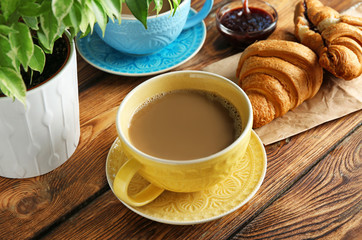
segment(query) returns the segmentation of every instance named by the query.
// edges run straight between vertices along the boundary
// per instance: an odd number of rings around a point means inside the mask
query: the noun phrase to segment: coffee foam
[[[226,99],[218,94],[216,93],[205,91],[200,91],[201,93],[205,94],[206,97],[212,101],[216,101],[220,103],[223,107],[227,109],[229,113],[229,116],[233,119],[234,125],[235,135],[235,139],[236,139],[241,135],[242,129],[242,123],[240,115],[238,111],[235,106]]]
[[[134,114],[135,114],[143,108],[152,102],[163,97],[168,94],[176,92],[197,92],[205,96],[211,101],[216,101],[220,103],[223,107],[228,110],[229,114],[229,116],[233,119],[234,125],[235,135],[235,139],[236,139],[241,135],[242,131],[242,122],[241,117],[238,110],[237,110],[235,106],[226,99],[218,94],[217,93],[205,90],[183,89],[179,90],[175,90],[167,92],[160,93],[156,95],[149,98],[137,108]]]

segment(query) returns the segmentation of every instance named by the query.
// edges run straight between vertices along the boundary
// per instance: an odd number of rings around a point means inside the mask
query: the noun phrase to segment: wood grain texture
[[[270,206],[290,188],[296,184],[299,180],[325,157],[325,153],[331,149],[345,136],[356,127],[355,121],[361,120],[361,113],[356,113],[344,118],[325,124],[318,129],[313,129],[283,142],[277,143],[266,147],[268,158],[268,168],[266,178],[257,194],[245,206],[233,213],[213,222],[192,226],[173,226],[154,222],[137,215],[131,211],[118,201],[110,190],[81,211],[71,221],[67,221],[60,225],[47,235],[45,239],[51,239],[56,237],[67,238],[72,236],[76,239],[95,234],[93,230],[97,229],[97,234],[114,237],[118,239],[157,239],[162,236],[166,239],[224,239],[234,235],[241,229],[247,227],[249,222]],[[352,149],[356,152],[356,144],[348,145],[347,151]],[[333,141],[328,141],[332,132],[336,133]],[[309,151],[312,147],[316,151]]]
[[[361,190],[362,182],[362,173],[360,170],[362,163],[362,127],[360,127],[355,131],[318,163],[314,168],[309,171],[280,198],[275,202],[237,234],[234,239],[286,239],[290,238],[305,239],[361,239],[362,233],[362,194]]]
[[[265,181],[255,197],[243,207],[219,220],[195,226],[173,226],[153,222],[137,215],[126,208],[114,197],[107,184],[105,174],[106,154],[117,135],[114,122],[118,107],[126,94],[149,77],[124,77],[105,73],[91,66],[78,55],[78,75],[79,81],[81,134],[80,143],[75,153],[65,164],[48,174],[39,177],[21,180],[0,178],[0,239],[26,239],[31,238],[64,239],[224,239],[229,237],[252,238],[260,234],[264,236],[277,236],[290,228],[293,236],[308,236],[302,232],[310,229],[312,236],[317,236],[316,229],[324,227],[330,234],[325,236],[337,237],[342,236],[348,239],[358,233],[358,226],[361,226],[361,215],[355,214],[358,205],[352,193],[355,186],[354,180],[361,177],[355,173],[357,165],[349,158],[361,156],[356,153],[360,149],[356,134],[340,143],[340,140],[354,130],[361,121],[361,111],[325,124],[291,138],[266,147],[268,158],[268,168]],[[207,25],[207,36],[205,44],[199,53],[189,61],[174,70],[201,69],[207,65],[241,51],[232,48],[222,39],[215,27],[215,12],[225,1],[215,0],[213,10],[205,21]],[[272,37],[292,37],[293,28],[290,15],[297,0],[269,0],[279,11],[280,19],[277,30]],[[292,198],[293,194],[303,194],[297,188],[302,182],[310,186],[328,186],[319,191],[308,193],[309,197],[301,198],[292,215],[281,216],[277,214],[279,210],[288,211],[287,206],[282,205]],[[308,219],[302,212],[304,204],[309,204],[321,211],[315,215],[329,220],[328,226],[322,224],[312,227],[295,218]],[[330,5],[341,11],[360,1],[323,0],[324,4]],[[324,163],[344,158],[346,165],[338,165]],[[352,208],[339,203],[346,199],[354,203],[356,207]],[[202,0],[194,0],[193,7],[199,10]],[[329,204],[324,206],[318,199],[327,200]],[[346,193],[350,194],[351,198],[340,196]],[[334,181],[330,174],[338,174]],[[341,214],[343,208],[349,210]],[[341,172],[347,176],[343,179]],[[317,200],[310,199],[315,195]]]

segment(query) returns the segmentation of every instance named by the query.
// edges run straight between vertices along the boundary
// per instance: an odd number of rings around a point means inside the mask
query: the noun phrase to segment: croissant
[[[314,96],[318,91],[322,83],[323,77],[323,68],[319,65],[317,55],[309,48],[299,43],[283,40],[264,40],[255,43],[247,47],[242,54],[239,61],[236,73],[240,86],[247,94],[251,102],[253,109],[253,128],[258,128],[283,115],[296,107],[306,100]]]
[[[347,80],[353,79],[361,75],[362,71],[362,18],[341,15],[336,11],[328,6],[324,6],[319,0],[302,0],[296,5],[294,18],[295,28],[295,35],[300,42],[310,48],[318,54],[319,58],[319,62],[322,67],[337,77]]]

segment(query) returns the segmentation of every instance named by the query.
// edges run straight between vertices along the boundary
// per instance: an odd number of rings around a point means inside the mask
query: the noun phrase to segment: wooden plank
[[[257,197],[240,210],[218,221],[197,226],[187,227],[173,227],[161,224],[155,224],[134,214],[121,205],[108,190],[104,196],[102,194],[107,188],[104,169],[106,155],[116,135],[114,120],[117,108],[126,93],[147,78],[138,78],[120,77],[105,73],[89,65],[78,56],[78,71],[80,91],[81,137],[79,146],[73,156],[63,165],[49,174],[31,179],[19,180],[0,178],[0,239],[21,239],[33,237],[42,232],[47,232],[49,226],[57,225],[70,216],[74,216],[52,232],[56,234],[59,229],[76,233],[77,229],[71,226],[64,228],[70,222],[77,226],[88,226],[93,223],[92,220],[82,218],[87,211],[94,217],[101,216],[101,220],[106,226],[100,224],[92,225],[96,228],[86,230],[98,234],[104,233],[108,236],[113,236],[114,231],[120,231],[118,227],[127,228],[118,235],[127,236],[133,231],[139,234],[140,230],[150,231],[150,236],[162,235],[166,237],[203,236],[207,238],[228,236],[237,230],[237,224],[251,217],[258,209],[263,207],[288,186],[288,182],[292,180],[321,155],[324,151],[352,129],[357,118],[355,114],[344,118],[345,122],[338,121],[327,125],[332,129],[339,132],[333,136],[331,143],[325,146],[324,142],[327,138],[319,131],[325,131],[330,134],[335,132],[322,128],[318,128],[288,141],[273,145],[267,147],[270,162],[266,181]],[[221,1],[216,0],[212,14],[206,19],[208,27],[208,35],[206,44],[199,54],[188,62],[176,69],[200,69],[204,66],[236,52],[225,45],[216,31],[214,24],[214,14]],[[312,140],[312,144],[317,147],[321,146],[320,152],[315,155],[306,154],[305,157],[311,157],[310,162],[300,164],[295,171],[288,167],[278,176],[285,177],[279,186],[273,185],[273,177],[268,174],[274,173],[283,168],[283,164],[298,164],[301,159],[291,160],[282,153],[286,151],[298,151],[299,139],[319,137],[321,138]],[[274,0],[269,2],[279,6],[281,15],[287,15],[290,8],[296,1],[280,1]],[[118,218],[112,218],[117,212],[105,202],[112,197],[115,204],[121,209],[118,213],[126,217]],[[357,1],[343,1],[343,6]],[[79,215],[72,215],[81,209]],[[135,225],[129,225],[135,221]],[[92,204],[86,205],[93,200]],[[288,175],[291,171],[292,176]]]
[[[84,204],[95,195],[107,186],[104,169],[106,154],[117,135],[114,122],[117,108],[124,96],[133,88],[147,78],[134,78],[117,76],[105,73],[91,66],[78,56],[78,73],[80,89],[80,110],[81,132],[80,143],[75,153],[65,164],[48,174],[39,177],[21,180],[0,178],[1,189],[0,194],[0,239],[22,239],[32,237],[65,216]]]
[[[362,173],[360,169],[362,162],[362,127],[359,127],[352,135],[347,138],[323,159],[309,172],[289,190],[236,235],[234,239],[284,239],[288,238],[303,239],[361,239],[362,233],[362,194],[361,190],[362,182]]]
[[[268,168],[266,178],[256,196],[244,206],[235,212],[219,220],[203,224],[192,226],[175,226],[157,223],[144,218],[132,212],[116,199],[112,193],[108,191],[103,195],[88,206],[80,211],[76,216],[56,227],[46,235],[46,239],[52,239],[56,237],[65,238],[72,236],[77,239],[85,236],[92,237],[102,236],[105,238],[116,238],[120,239],[129,238],[134,238],[157,239],[161,236],[167,239],[223,239],[231,236],[239,230],[239,225],[247,224],[249,221],[257,216],[283,194],[288,189],[314,167],[325,154],[330,149],[342,138],[356,127],[356,123],[361,121],[361,114],[358,112],[335,121],[333,121],[289,139],[266,147],[268,156]],[[357,146],[353,145],[349,149],[353,149]],[[311,148],[316,149],[315,152],[310,151]]]

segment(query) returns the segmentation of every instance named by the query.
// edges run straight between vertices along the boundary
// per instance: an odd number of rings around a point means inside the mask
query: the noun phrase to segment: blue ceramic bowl
[[[150,16],[147,19],[147,29],[135,18],[131,15],[122,15],[121,23],[120,25],[116,19],[113,23],[110,19],[106,27],[104,37],[101,28],[96,24],[95,27],[95,31],[105,43],[119,51],[129,54],[142,55],[151,54],[160,50],[174,41],[180,34],[182,30],[192,27],[203,20],[207,16],[211,9],[213,4],[213,0],[206,0],[204,6],[198,14],[188,18],[190,7],[190,0],[183,0],[174,15],[171,10],[158,15]],[[168,4],[168,2],[164,0],[164,4]]]

